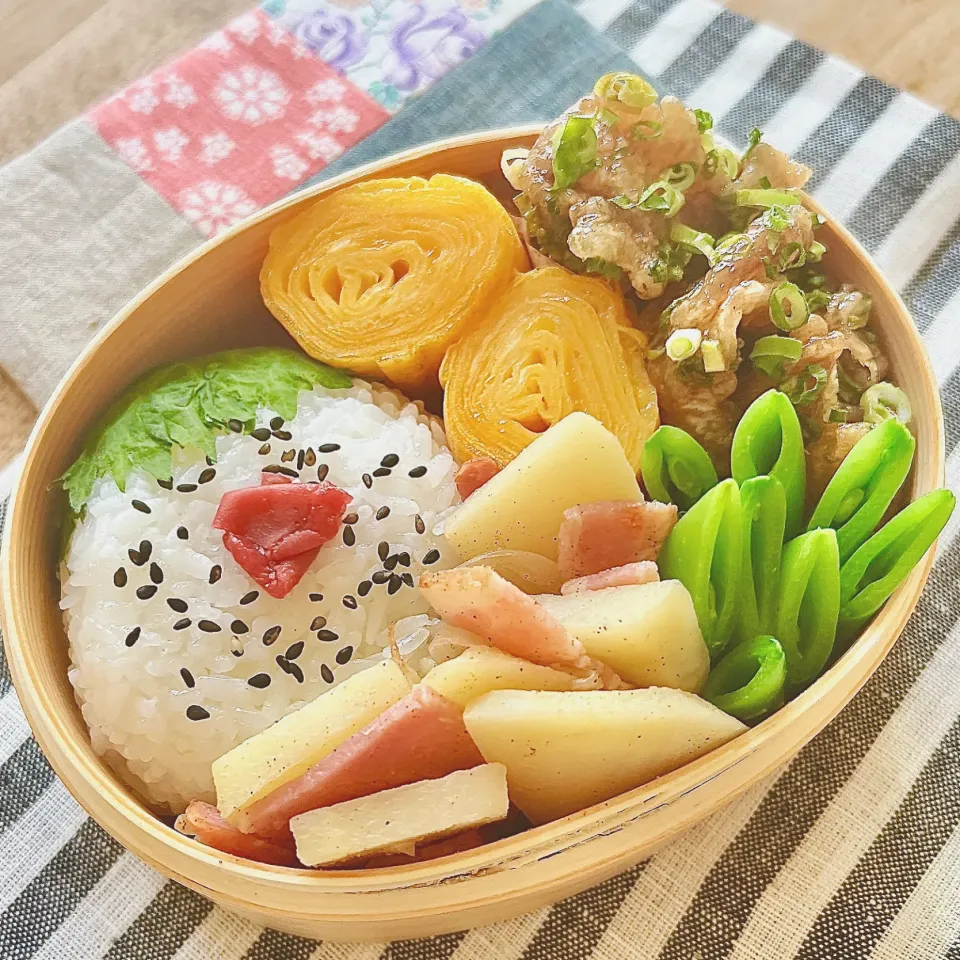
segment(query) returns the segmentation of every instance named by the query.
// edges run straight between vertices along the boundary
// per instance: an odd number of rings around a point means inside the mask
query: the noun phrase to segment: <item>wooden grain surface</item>
[[[49,0],[0,0],[0,163],[19,155],[65,122],[120,87],[190,47],[229,18],[253,5],[253,0]],[[910,91],[960,117],[960,0],[726,0],[731,9],[774,24],[823,49],[846,58],[889,83]],[[20,449],[36,414],[30,402],[0,372],[0,466]]]

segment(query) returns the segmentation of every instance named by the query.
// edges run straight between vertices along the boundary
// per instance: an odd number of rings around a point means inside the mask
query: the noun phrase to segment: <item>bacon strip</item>
[[[201,843],[224,853],[267,864],[295,867],[300,866],[293,850],[255,835],[244,833],[224,819],[216,807],[202,801],[194,800],[189,804],[185,813],[178,817],[175,826],[178,832],[194,837]]]
[[[639,585],[659,581],[659,572],[656,564],[652,561],[638,561],[570,580],[562,584],[560,591],[562,595],[599,590],[611,587],[630,585]]]

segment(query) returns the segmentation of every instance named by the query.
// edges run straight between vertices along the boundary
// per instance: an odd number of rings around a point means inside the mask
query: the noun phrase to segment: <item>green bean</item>
[[[950,490],[940,489],[931,492],[911,503],[868,539],[843,565],[840,572],[840,600],[839,633],[843,641],[849,641],[876,612],[904,580],[936,540],[953,511],[957,499]]]
[[[681,429],[666,425],[658,428],[646,442],[642,454],[641,471],[644,484],[649,495],[660,502],[674,503],[682,510],[687,510],[718,482],[717,473],[709,456],[701,445],[691,436]]]
[[[775,629],[780,561],[783,544],[786,509],[786,502],[782,484],[773,476],[758,476],[745,481],[740,489],[743,530],[742,542],[741,589],[738,604],[738,636],[744,641],[761,633],[769,633]]]
[[[739,576],[742,557],[742,529],[740,495],[736,482],[731,479],[719,483],[702,496],[679,521],[668,536],[658,560],[661,576],[665,579],[679,579],[691,594],[702,634],[712,657],[717,657],[728,643],[734,629],[739,590]]]
[[[786,658],[783,648],[773,636],[757,635],[738,644],[725,654],[712,670],[700,695],[725,712],[745,722],[758,720],[779,708],[783,704],[786,675]]]
[[[785,535],[792,538],[801,528],[805,500],[806,482],[805,452],[799,419],[789,399],[778,390],[769,390],[753,402],[744,414],[736,428],[731,449],[731,470],[734,479],[740,484],[753,477],[763,475],[775,476],[783,486],[786,500],[786,520]]]
[[[781,559],[776,635],[786,654],[788,691],[795,692],[807,686],[820,674],[832,651],[836,636],[840,599],[839,559],[836,534],[830,527],[805,533],[786,544]]]
[[[897,419],[890,419],[872,429],[859,440],[844,459],[827,486],[808,524],[808,530],[830,527],[836,530],[841,563],[845,562],[870,535],[880,522],[910,470],[915,450],[915,441],[911,433]]]

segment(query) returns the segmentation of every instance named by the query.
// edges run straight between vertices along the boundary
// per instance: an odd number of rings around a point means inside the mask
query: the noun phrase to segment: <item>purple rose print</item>
[[[417,7],[409,18],[396,26],[390,39],[391,54],[387,58],[386,82],[408,92],[417,89],[421,84],[438,79],[459,63],[472,55],[485,42],[485,37],[460,10],[451,9],[432,18],[424,7]]]
[[[319,9],[309,15],[296,26],[296,34],[312,52],[334,68],[342,72],[345,68],[361,60],[366,50],[368,38],[348,16],[336,15],[327,10]]]

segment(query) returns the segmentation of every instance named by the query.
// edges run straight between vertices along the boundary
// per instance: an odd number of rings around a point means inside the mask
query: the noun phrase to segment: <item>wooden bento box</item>
[[[428,145],[373,163],[276,204],[209,242],[171,268],[115,316],[77,360],[42,413],[29,441],[23,472],[7,523],[2,571],[3,619],[7,656],[22,705],[39,744],[60,778],[91,816],[130,851],[165,874],[250,919],[301,936],[347,941],[421,937],[501,920],[566,897],[634,865],[661,844],[780,767],[833,718],[864,684],[899,636],[920,595],[932,563],[931,550],[849,651],[803,694],[758,726],[699,760],[638,789],[563,819],[475,850],[411,866],[351,871],[318,871],[277,868],[222,855],[183,836],[155,817],[94,753],[67,677],[67,645],[57,603],[56,561],[62,496],[55,481],[78,452],[81,437],[107,405],[141,373],[171,361],[234,346],[290,342],[260,301],[258,275],[272,229],[321,195],[368,178],[452,173],[481,180],[506,203],[512,194],[499,169],[504,148],[531,145],[539,128],[530,126],[479,133]],[[851,282],[873,294],[875,316],[887,346],[897,380],[913,400],[918,445],[909,493],[914,498],[942,485],[944,470],[943,424],[938,395],[928,358],[905,306],[862,249],[827,213],[825,230],[830,260]]]

